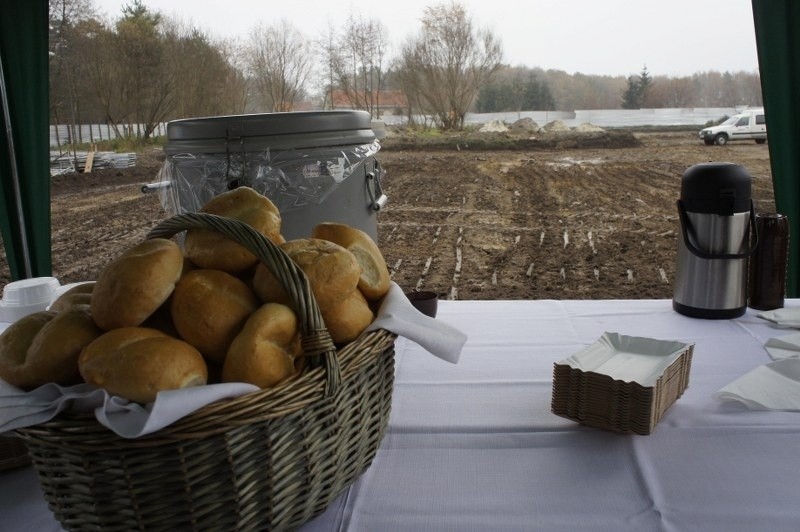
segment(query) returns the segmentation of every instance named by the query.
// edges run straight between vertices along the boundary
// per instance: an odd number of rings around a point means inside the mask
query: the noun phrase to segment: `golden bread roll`
[[[97,279],[93,290],[91,302],[91,312],[98,326],[105,330],[123,327],[139,326],[168,299],[181,275],[183,267],[183,254],[178,244],[170,240],[157,238],[144,241],[125,251],[102,270]]]
[[[247,187],[239,187],[214,197],[201,208],[200,212],[236,219],[247,224],[277,244],[284,242],[280,232],[281,223],[280,212],[268,198]],[[237,273],[255,264],[258,259],[251,251],[220,233],[210,230],[192,229],[187,231],[184,244],[184,248],[189,259],[200,268],[221,270],[230,273]]]
[[[355,289],[336,304],[320,309],[325,324],[335,344],[344,344],[355,340],[374,319],[374,315],[367,301],[359,290]]]
[[[345,343],[354,339],[375,319],[367,301],[358,289],[361,269],[354,255],[342,246],[327,240],[313,239],[297,239],[282,244],[281,248],[305,273],[328,330],[335,343]],[[259,264],[253,279],[253,287],[259,297],[265,302],[289,303],[289,298],[277,279],[264,264]]]
[[[142,327],[127,327],[109,331],[86,346],[79,358],[79,370],[86,382],[105,389],[111,394],[144,404],[154,401],[159,391],[178,389],[207,384],[207,366],[201,354],[193,347],[187,343],[156,330]]]
[[[357,287],[360,275],[360,268],[353,254],[337,244],[321,239],[296,239],[284,243],[280,247],[306,274],[312,291],[321,310],[335,305]],[[256,269],[253,280],[253,288],[263,302],[277,302],[288,304],[289,298],[279,281],[264,264],[260,263]]]
[[[47,310],[59,312],[75,305],[90,305],[92,293],[94,288],[94,282],[82,283],[72,287],[59,296],[50,306]]]
[[[246,382],[264,388],[273,386],[296,373],[294,357],[301,355],[302,350],[296,314],[288,307],[277,303],[267,303],[259,308],[246,322],[241,332],[235,337],[228,350],[222,370],[222,382]]]
[[[142,327],[155,329],[179,339],[180,336],[172,320],[171,309],[172,295],[167,301],[163,304],[140,325]]]
[[[388,292],[390,285],[390,277],[388,268],[381,252],[374,240],[364,231],[341,223],[325,222],[314,227],[310,237],[331,241],[350,251],[355,257],[361,268],[361,272],[358,287],[367,300],[376,301],[380,299]]]
[[[173,323],[181,338],[196,348],[206,357],[218,363],[222,363],[229,345],[241,329],[248,317],[259,307],[260,303],[251,289],[242,281],[230,274],[219,270],[199,269],[191,271],[180,279],[172,296],[171,313]]]
[[[78,369],[78,359],[83,348],[103,333],[93,321],[87,306],[68,308],[60,312],[44,311],[28,315],[10,325],[0,336],[0,378],[12,385],[27,390],[52,382],[62,385],[71,385],[81,381]]]

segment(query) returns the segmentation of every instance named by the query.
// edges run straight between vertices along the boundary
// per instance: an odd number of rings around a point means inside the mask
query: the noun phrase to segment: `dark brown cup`
[[[786,287],[787,267],[788,263],[789,229],[788,218],[784,215],[776,213],[757,213],[755,219],[758,238],[758,243],[755,252],[749,262],[748,297],[748,307],[759,310],[771,310],[783,307]]]
[[[438,305],[438,293],[427,291],[413,291],[405,293],[406,295],[414,307],[421,312],[426,315],[433,318],[436,317]]]

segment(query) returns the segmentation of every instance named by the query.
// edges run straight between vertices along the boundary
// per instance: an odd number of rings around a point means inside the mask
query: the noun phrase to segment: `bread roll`
[[[94,288],[94,282],[82,283],[72,287],[59,296],[50,306],[48,310],[59,312],[67,308],[78,305],[90,305],[92,293]]]
[[[360,268],[354,256],[344,248],[329,241],[318,239],[297,239],[281,244],[281,248],[305,273],[320,309],[335,305],[357,287],[360,275]],[[264,264],[259,264],[253,279],[253,288],[263,302],[277,302],[289,304],[289,298],[279,281]]]
[[[302,353],[297,319],[295,313],[287,306],[275,303],[267,303],[259,308],[246,322],[241,332],[235,337],[228,350],[223,367],[222,374],[222,382],[247,382],[263,388],[271,387],[296,373],[294,358]]]
[[[354,255],[361,268],[361,274],[359,280],[358,287],[367,300],[373,302],[379,300],[388,292],[390,285],[390,275],[384,258],[378,246],[367,233],[359,229],[341,223],[327,222],[319,224],[313,228],[311,237],[331,241],[345,248]]]
[[[98,326],[105,330],[123,327],[139,326],[166,301],[173,291],[183,269],[183,255],[179,246],[172,240],[157,238],[144,241],[127,250],[103,269],[97,279],[93,290],[91,302],[91,312]]]
[[[264,235],[276,244],[284,242],[280,232],[280,212],[268,198],[259,194],[249,187],[240,187],[211,198],[199,211],[242,221]],[[192,262],[200,268],[221,270],[230,273],[237,273],[257,263],[257,257],[245,247],[215,231],[196,229],[192,229],[186,232],[184,247],[187,255]]]
[[[335,344],[345,344],[355,340],[374,319],[374,315],[362,293],[357,288],[336,304],[320,309],[324,322]]]
[[[60,312],[44,311],[28,315],[9,326],[0,336],[0,378],[9,383],[26,391],[51,382],[62,385],[71,385],[81,381],[78,369],[78,358],[83,348],[102,334],[92,318],[87,306],[68,308]]]
[[[256,296],[246,284],[232,275],[218,270],[201,269],[188,272],[178,283],[171,300],[171,314],[173,323],[181,338],[196,348],[206,357],[218,363],[222,363],[229,345],[241,329],[247,319],[260,305]]]
[[[200,353],[187,343],[156,330],[142,327],[130,327],[112,330],[104,334],[85,347],[79,359],[80,373],[86,382],[105,389],[111,394],[144,404],[154,401],[159,391],[204,385],[207,381],[207,370],[205,362]]]
[[[355,257],[351,252],[339,245],[329,241],[320,239],[297,239],[284,243],[281,247],[287,254],[305,273],[328,330],[335,343],[345,343],[355,339],[374,318],[373,314],[367,301],[358,289],[361,269]],[[252,286],[263,302],[277,302],[288,304],[289,298],[277,279],[262,263],[258,265]]]

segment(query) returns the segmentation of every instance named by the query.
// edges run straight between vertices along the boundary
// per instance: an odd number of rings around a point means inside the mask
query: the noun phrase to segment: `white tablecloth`
[[[795,332],[778,328],[755,316],[755,310],[736,320],[698,320],[676,314],[668,300],[440,302],[438,318],[470,334],[457,366],[435,358],[410,341],[400,338],[396,345],[397,371],[389,429],[371,467],[327,512],[305,526],[303,531],[485,531],[489,530],[596,531],[800,531],[800,412],[757,412],[713,397],[717,390],[770,359],[762,344],[770,337]],[[695,343],[689,387],[649,436],[617,434],[583,426],[550,413],[553,364],[593,342],[605,332]],[[0,474],[0,530],[59,530],[42,500],[32,470],[25,468]],[[787,306],[800,306],[800,301],[790,300]]]

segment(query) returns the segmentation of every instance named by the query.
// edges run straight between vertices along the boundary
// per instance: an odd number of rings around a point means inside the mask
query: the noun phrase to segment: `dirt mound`
[[[532,118],[527,117],[516,120],[509,128],[510,132],[521,134],[525,134],[536,133],[540,131],[540,127]]]
[[[564,148],[620,148],[639,147],[641,143],[632,132],[625,130],[612,130],[596,132],[576,132],[567,128],[567,131],[549,131],[542,129],[537,133],[535,138],[527,135],[521,136],[512,132],[498,133],[482,133],[478,131],[453,132],[434,136],[415,135],[409,132],[388,137],[382,141],[382,150],[437,151],[533,150]]]
[[[483,133],[502,133],[508,131],[508,128],[505,123],[501,120],[493,120],[482,125],[479,131]]]
[[[594,125],[590,123],[583,123],[576,127],[574,131],[581,133],[582,132],[603,132],[604,130],[603,128]]]
[[[548,123],[544,126],[544,129],[549,132],[566,132],[570,131],[570,128],[564,124],[561,120],[555,120]]]

